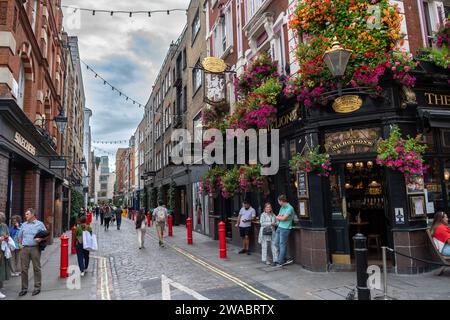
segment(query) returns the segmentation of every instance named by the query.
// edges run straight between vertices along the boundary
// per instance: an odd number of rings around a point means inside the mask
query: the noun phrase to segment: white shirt
[[[251,220],[256,217],[256,211],[251,207],[248,208],[250,209],[245,209],[243,206],[240,210],[239,214],[241,217],[239,227],[250,227],[251,225]],[[248,220],[248,222],[244,222],[243,220]]]

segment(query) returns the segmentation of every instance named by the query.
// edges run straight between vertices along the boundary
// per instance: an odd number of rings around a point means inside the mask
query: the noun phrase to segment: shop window
[[[297,153],[296,142],[295,140],[291,140],[289,143],[289,147],[290,155],[291,158]]]
[[[339,170],[334,170],[329,179],[330,179],[330,183],[331,203],[331,210],[333,219],[339,219],[343,217],[342,207],[342,188],[339,174]]]
[[[442,180],[440,167],[440,163],[441,163],[439,159],[425,159],[427,163],[430,167],[424,179],[425,187],[428,196],[427,211],[428,214],[432,214],[436,212],[444,209],[444,201],[442,191],[442,186],[441,182]],[[446,180],[446,184],[449,182],[450,174],[446,175],[444,171],[444,179]],[[449,169],[450,171],[450,163],[448,163]]]
[[[434,135],[435,133],[432,129],[431,131],[423,134],[422,142],[426,144],[428,147],[426,151],[426,153],[433,153],[437,152],[435,144],[435,139]]]
[[[450,148],[450,130],[442,130],[442,143],[443,147],[448,148]]]

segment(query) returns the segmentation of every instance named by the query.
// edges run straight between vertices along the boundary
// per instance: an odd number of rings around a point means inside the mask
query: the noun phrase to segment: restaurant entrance
[[[333,264],[354,264],[354,257],[353,238],[358,232],[367,237],[367,244],[370,264],[381,264],[381,247],[390,244],[389,234],[390,224],[386,207],[385,184],[384,170],[376,164],[375,158],[335,162],[330,180],[331,205],[330,236],[330,246]]]

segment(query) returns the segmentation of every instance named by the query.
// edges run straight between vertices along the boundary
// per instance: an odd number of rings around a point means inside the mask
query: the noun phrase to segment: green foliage
[[[292,171],[305,170],[306,173],[312,172],[316,172],[320,176],[324,176],[328,177],[331,170],[332,170],[331,166],[330,155],[326,153],[320,153],[320,144],[314,148],[312,150],[308,150],[305,154],[297,154],[293,156],[291,160],[289,160],[289,165]]]
[[[72,224],[74,224],[83,206],[84,199],[82,194],[77,191],[72,187],[71,188],[71,218]]]

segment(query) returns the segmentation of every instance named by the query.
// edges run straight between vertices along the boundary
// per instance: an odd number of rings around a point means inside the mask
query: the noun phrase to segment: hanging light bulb
[[[446,169],[445,168],[444,174],[444,178],[446,181],[450,180],[450,172]]]

